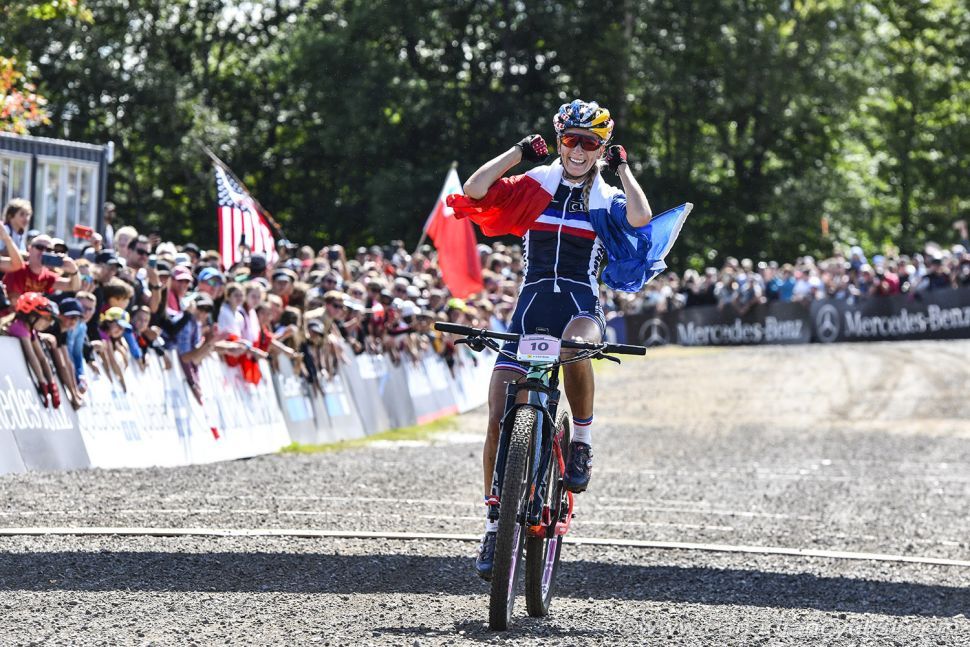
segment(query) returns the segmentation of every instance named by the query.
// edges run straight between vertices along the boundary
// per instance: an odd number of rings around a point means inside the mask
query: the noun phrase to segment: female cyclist
[[[562,105],[553,119],[559,156],[551,165],[539,166],[522,175],[502,177],[521,161],[542,162],[547,158],[547,146],[539,134],[530,135],[477,170],[463,186],[465,195],[449,195],[448,202],[458,218],[469,217],[489,236],[515,234],[523,236],[524,275],[509,332],[527,334],[544,327],[553,336],[594,343],[600,342],[605,334],[605,320],[598,300],[600,268],[605,258],[610,262],[602,275],[609,288],[635,291],[666,266],[662,262],[689,210],[689,205],[662,214],[664,223],[654,232],[650,204],[627,163],[627,154],[621,145],[610,145],[614,124],[607,109],[579,99]],[[566,488],[576,493],[586,490],[592,468],[591,434],[593,423],[594,378],[590,360],[564,366],[564,388],[573,416],[573,430],[564,479]],[[483,453],[485,500],[488,507],[500,504],[492,483],[507,384],[525,375],[525,367],[500,355],[490,382],[488,430]],[[476,567],[481,578],[491,578],[497,521],[488,521]],[[607,184],[600,175],[601,163],[619,176],[623,191]],[[514,354],[517,344],[509,341],[504,348]]]

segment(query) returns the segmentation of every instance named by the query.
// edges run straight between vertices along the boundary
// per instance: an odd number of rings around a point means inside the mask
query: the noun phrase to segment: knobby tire
[[[563,536],[557,536],[550,538],[529,536],[526,541],[525,595],[528,614],[533,617],[543,617],[548,614],[554,593],[556,577],[558,570]],[[552,522],[554,526],[559,520],[560,512],[568,505],[565,499],[565,491],[562,485],[562,474],[554,454],[550,460],[549,471],[547,475],[547,501],[551,508],[553,515]],[[560,447],[565,457],[569,445],[571,433],[569,415],[562,410],[557,417],[556,430],[563,428],[564,432]],[[546,590],[543,592],[543,582],[547,567],[550,568]]]
[[[514,604],[518,575],[521,571],[521,557],[526,530],[518,524],[518,517],[526,492],[533,435],[537,420],[536,410],[525,405],[516,411],[508,448],[501,494],[500,512],[490,593],[489,616],[489,626],[491,630],[504,631],[509,627]]]

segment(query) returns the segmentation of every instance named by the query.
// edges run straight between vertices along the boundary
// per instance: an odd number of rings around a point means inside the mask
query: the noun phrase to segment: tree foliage
[[[167,235],[214,241],[214,184],[199,142],[213,146],[279,220],[290,239],[366,243],[398,237],[414,241],[453,159],[463,177],[530,131],[552,138],[551,116],[561,103],[579,95],[608,105],[617,118],[616,141],[626,146],[656,211],[689,199],[697,205],[677,249],[680,264],[700,264],[727,254],[779,259],[829,252],[834,242],[913,247],[930,237],[946,242],[951,222],[970,209],[966,153],[970,148],[970,83],[967,71],[969,16],[962,0],[888,1],[648,0],[411,0],[398,4],[353,0],[89,0],[84,7],[93,19],[17,20],[0,38],[0,48],[34,64],[52,119],[34,133],[92,141],[115,141],[118,154],[110,172],[110,193],[126,220],[162,229]],[[832,224],[827,237],[819,228],[823,216]]]

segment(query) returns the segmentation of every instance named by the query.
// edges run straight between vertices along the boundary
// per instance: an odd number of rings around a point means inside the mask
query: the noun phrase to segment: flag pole
[[[412,257],[417,254],[427,237],[427,231],[429,222],[435,211],[438,203],[436,201],[424,224],[421,237],[415,247],[414,251],[411,255]],[[449,171],[457,169],[458,162],[454,160],[449,168]],[[439,193],[439,199],[442,197]],[[446,175],[446,183],[447,181],[447,173]],[[442,190],[445,189],[443,185]]]
[[[279,239],[286,239],[281,227],[270,214],[252,194],[241,180],[234,173],[228,165],[224,162],[207,146],[201,142],[197,142],[213,163],[217,165],[221,168],[236,182],[243,188],[256,205],[260,211],[260,215],[263,216],[274,230]]]

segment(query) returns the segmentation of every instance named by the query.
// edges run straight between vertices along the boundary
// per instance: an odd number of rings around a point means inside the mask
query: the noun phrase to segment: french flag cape
[[[590,192],[589,209],[593,228],[603,245],[609,261],[601,276],[604,283],[612,289],[636,293],[648,282],[667,268],[664,259],[674,244],[693,205],[686,203],[657,215],[645,226],[637,228],[630,225],[626,217],[626,198],[621,190],[608,184],[597,174]],[[562,166],[558,159],[551,164],[537,167],[524,174],[501,178],[493,184],[483,198],[476,200],[461,194],[452,194],[447,197],[447,205],[453,209],[456,218],[469,217],[488,237],[512,234],[523,236],[550,203],[562,179]]]

